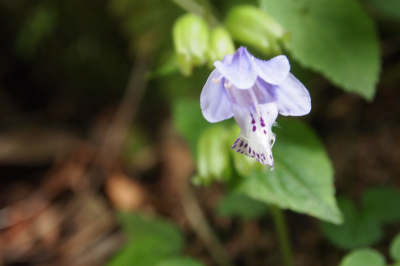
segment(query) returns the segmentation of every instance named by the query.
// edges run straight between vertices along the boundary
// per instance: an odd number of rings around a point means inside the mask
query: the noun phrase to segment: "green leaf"
[[[197,160],[198,176],[199,180],[203,185],[207,185],[211,183],[215,180],[227,179],[229,175],[230,169],[229,144],[227,140],[229,139],[229,133],[226,128],[220,125],[213,125],[205,130],[201,136],[198,141],[198,153]]]
[[[383,266],[386,264],[385,259],[382,254],[372,249],[368,248],[361,248],[363,249],[358,249],[354,250],[345,256],[342,260],[339,266]]]
[[[398,262],[400,262],[400,233],[398,233],[393,240],[390,245],[389,251],[392,258],[394,260]]]
[[[304,1],[282,0],[260,0],[261,9],[278,21],[287,30],[291,33],[291,39],[287,46],[294,58],[303,65],[323,74],[334,83],[347,91],[357,93],[370,101],[374,96],[380,70],[380,64],[378,38],[373,21],[366,13],[358,1],[354,0],[312,0]]]
[[[178,131],[187,141],[192,151],[192,153],[196,158],[197,154],[197,144],[198,140],[203,132],[205,130],[214,124],[210,123],[203,117],[200,106],[200,101],[187,98],[182,98],[175,102],[173,109],[173,119],[175,127]],[[230,127],[232,124],[232,120],[226,120],[217,124],[220,126]]]
[[[267,208],[266,204],[257,200],[252,199],[245,195],[235,193],[231,193],[226,195],[219,201],[216,211],[218,215],[226,217],[239,217],[246,220],[255,220],[260,218],[266,214]]]
[[[140,239],[140,241],[136,241],[128,243],[125,247],[116,254],[107,264],[107,266],[124,266],[128,265],[143,266],[156,266],[159,262],[164,260],[168,256],[177,253],[173,246],[169,246],[167,242],[160,241],[160,239],[156,237],[152,236],[148,236]]]
[[[388,19],[386,18],[394,19],[400,21],[400,1],[396,0],[367,0],[366,2],[371,4],[374,8],[378,10],[378,11],[382,16],[382,18]]]
[[[157,266],[203,266],[203,263],[200,262],[191,258],[183,257],[172,257],[174,258],[169,258],[157,264]]]
[[[118,220],[119,220],[123,230],[127,235],[130,241],[139,242],[146,238],[151,238],[157,240],[161,243],[168,245],[169,249],[174,251],[178,251],[181,249],[183,242],[183,237],[181,231],[173,224],[166,221],[161,220],[130,213],[124,213],[122,212],[117,214]]]
[[[382,187],[380,188],[376,188],[368,189],[363,196],[363,203],[364,211],[369,213],[367,214],[370,216],[376,217],[377,220],[384,222],[396,222],[400,220],[400,213],[399,209],[400,203],[400,191],[394,188],[390,187]]]
[[[311,215],[321,219],[335,223],[340,223],[342,220],[341,214],[336,204],[334,195],[333,176],[333,171],[331,163],[322,144],[315,133],[305,124],[295,120],[289,120],[283,119],[278,121],[280,128],[273,129],[277,136],[276,142],[273,148],[273,152],[275,164],[274,171],[269,171],[265,166],[260,171],[258,167],[248,176],[240,177],[231,183],[232,188],[236,191],[247,195],[256,199],[270,204],[274,204],[282,208],[288,208],[294,211]]]
[[[121,250],[109,261],[108,266],[123,266],[127,265],[144,266],[154,266],[165,259],[168,256],[178,254],[182,247],[183,241],[183,237],[181,231],[174,225],[168,222],[131,213],[118,213],[117,217],[124,231],[128,238],[128,244]]]
[[[197,141],[204,129],[205,129],[211,125],[204,118],[201,111],[200,104],[200,100],[182,99],[176,101],[173,107],[173,116],[174,124],[176,128],[185,138],[188,142],[193,152],[193,154],[197,154],[196,150],[197,148]]]
[[[355,207],[353,201],[348,198],[341,198],[337,201],[344,216],[344,223],[341,225],[336,225],[328,223],[322,223],[321,229],[324,234],[331,242],[339,247],[346,249],[351,249],[357,247],[373,244],[380,240],[383,235],[381,225],[375,218],[374,216],[371,216],[364,212],[358,212]]]

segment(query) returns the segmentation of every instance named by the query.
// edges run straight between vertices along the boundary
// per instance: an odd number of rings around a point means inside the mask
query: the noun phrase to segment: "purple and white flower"
[[[282,55],[273,58],[267,61],[260,60],[251,55],[245,47],[240,47],[235,54],[225,56],[222,62],[218,61],[214,63],[215,69],[210,75],[202,91],[200,101],[203,115],[209,122],[213,123],[234,117],[241,130],[240,134],[232,146],[235,151],[253,158],[262,164],[274,167],[274,163],[271,149],[275,141],[275,136],[272,132],[272,127],[279,113],[285,116],[301,116],[309,113],[311,109],[311,99],[309,93],[302,83],[290,73],[290,65],[286,56]]]

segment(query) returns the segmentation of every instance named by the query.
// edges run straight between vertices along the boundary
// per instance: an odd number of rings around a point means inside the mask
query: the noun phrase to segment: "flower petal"
[[[240,134],[231,148],[237,152],[248,156],[255,159],[259,162],[265,165],[269,165],[273,170],[274,163],[271,150],[273,142],[276,138],[272,132],[271,128],[278,114],[278,109],[276,103],[272,101],[272,103],[260,105],[261,114],[260,118],[253,107],[247,108],[233,103],[234,117],[241,130]]]
[[[240,89],[247,89],[253,86],[258,76],[256,67],[254,63],[254,56],[250,55],[245,47],[240,47],[234,55],[230,64],[225,65],[223,62],[217,61],[213,63],[217,70],[236,87]],[[224,61],[229,61],[230,58],[226,58],[228,59]]]
[[[205,119],[212,123],[218,122],[227,119],[231,118],[233,115],[232,105],[228,95],[225,90],[223,84],[223,80],[218,84],[214,83],[211,79],[218,79],[221,75],[218,70],[214,70],[210,75],[202,91],[200,99],[200,103],[203,115]]]
[[[288,60],[286,56],[281,55],[273,58],[267,61],[264,61],[256,58],[254,59],[258,74],[262,79],[268,83],[276,85],[280,84],[288,75],[290,70],[290,65]]]
[[[279,111],[280,114],[286,116],[301,116],[307,114],[311,111],[311,100],[310,95],[308,91],[302,83],[290,73],[289,73],[288,77],[280,84],[276,86],[276,94]]]

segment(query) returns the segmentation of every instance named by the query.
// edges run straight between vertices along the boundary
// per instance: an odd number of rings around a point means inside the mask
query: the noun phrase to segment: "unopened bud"
[[[219,60],[221,61],[227,54],[231,54],[235,53],[235,47],[232,39],[230,34],[229,33],[224,27],[220,26],[218,26],[212,31],[211,35],[209,51],[209,65],[212,66],[212,65],[215,61]]]
[[[185,75],[191,75],[193,67],[196,65],[202,65],[206,60],[207,51],[209,46],[209,28],[206,22],[201,18],[193,14],[186,14],[177,19],[173,27],[173,37],[175,50],[177,54],[177,62],[181,72]]]
[[[285,38],[286,33],[282,26],[276,22],[273,18],[256,7],[250,6],[239,6],[232,9],[227,16],[226,26],[233,38],[240,42],[254,47],[264,53],[271,56],[281,53],[281,49],[278,43]]]

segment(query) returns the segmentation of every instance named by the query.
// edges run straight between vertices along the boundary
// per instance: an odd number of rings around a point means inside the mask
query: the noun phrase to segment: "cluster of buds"
[[[204,19],[194,14],[186,14],[177,19],[173,27],[173,38],[175,50],[177,57],[176,63],[182,74],[189,76],[191,75],[194,67],[203,65],[207,63],[211,68],[214,61],[223,59],[225,55],[235,53],[234,39],[244,44],[252,46],[268,56],[272,56],[282,53],[278,42],[286,36],[284,29],[270,17],[255,7],[247,6],[240,6],[231,10],[227,17],[225,25],[219,25],[211,28]]]

